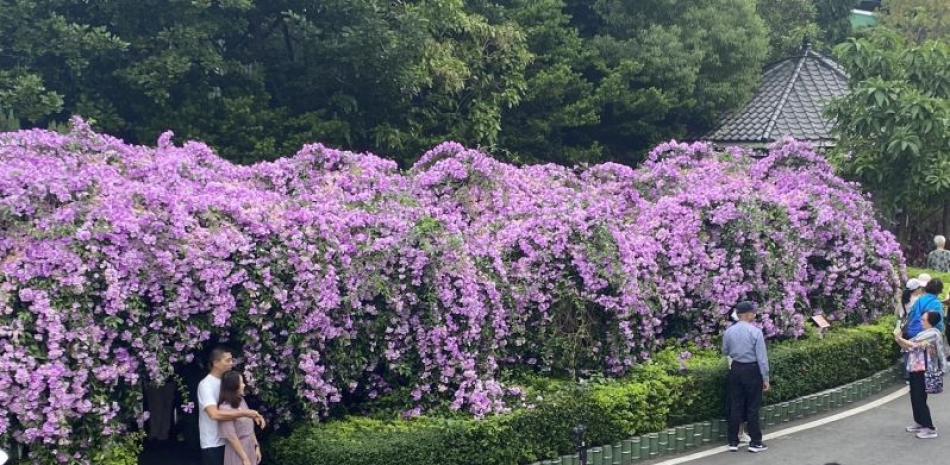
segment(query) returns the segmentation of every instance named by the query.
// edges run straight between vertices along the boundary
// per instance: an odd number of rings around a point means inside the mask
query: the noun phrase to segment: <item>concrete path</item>
[[[892,392],[878,396],[865,402],[882,404],[861,413],[807,429],[767,439],[768,451],[756,454],[749,453],[744,447],[738,452],[725,452],[699,457],[689,461],[683,461],[702,452],[652,461],[653,465],[677,465],[682,463],[696,465],[819,465],[831,464],[848,465],[950,464],[950,392],[929,397],[928,401],[936,425],[943,435],[939,439],[921,440],[904,431],[904,427],[913,423],[909,398],[904,387],[899,394]],[[812,418],[795,424],[778,426],[764,432],[768,435],[808,424],[819,423],[818,419]],[[832,415],[842,414],[846,411],[832,412]],[[888,395],[895,398],[887,402]]]

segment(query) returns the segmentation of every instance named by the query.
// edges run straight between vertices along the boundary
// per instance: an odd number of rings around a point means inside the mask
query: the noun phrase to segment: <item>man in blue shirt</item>
[[[730,416],[728,420],[728,446],[730,451],[737,451],[739,442],[738,437],[739,427],[743,420],[747,421],[748,432],[751,438],[748,450],[753,453],[768,450],[762,442],[762,433],[759,420],[759,412],[762,402],[763,392],[769,390],[769,367],[763,332],[751,323],[755,320],[757,306],[754,302],[745,301],[738,303],[735,310],[740,320],[728,328],[723,337],[723,353],[733,360],[728,377],[728,394],[730,405]]]

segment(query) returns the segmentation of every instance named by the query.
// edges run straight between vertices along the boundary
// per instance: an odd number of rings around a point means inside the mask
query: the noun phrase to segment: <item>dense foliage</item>
[[[750,97],[767,56],[777,58],[795,51],[805,36],[833,46],[848,12],[836,6],[853,0],[754,1],[750,0],[424,0],[417,1],[345,0],[107,1],[9,0],[0,5],[0,129],[12,110],[17,127],[44,127],[77,114],[93,120],[97,129],[136,142],[151,142],[164,129],[212,143],[227,159],[248,162],[289,154],[310,140],[389,154],[408,166],[425,150],[446,139],[488,148],[507,160],[638,162],[656,142],[707,132],[721,115]]]
[[[715,353],[697,353],[689,360],[687,373],[679,373],[676,352],[664,351],[653,365],[644,367],[621,379],[595,381],[581,385],[567,383],[547,385],[529,394],[532,408],[482,420],[423,418],[412,421],[386,421],[354,417],[319,425],[302,426],[287,437],[276,440],[265,448],[272,463],[291,465],[369,465],[397,463],[408,465],[438,463],[446,465],[466,464],[506,465],[531,462],[573,452],[572,429],[576,424],[586,424],[588,445],[607,444],[648,432],[659,431],[669,426],[723,417],[726,368],[723,358]],[[834,333],[822,340],[812,339],[773,346],[770,355],[773,371],[773,391],[766,396],[766,404],[778,403],[851,382],[892,366],[898,351],[891,335],[893,318],[874,325]]]
[[[177,147],[166,132],[155,148],[128,145],[76,121],[70,134],[34,130],[0,134],[0,341],[0,433],[30,446],[37,462],[81,454],[141,417],[138,382],[162,382],[213,338],[229,339],[242,348],[248,378],[279,421],[301,411],[318,418],[336,408],[403,393],[407,417],[435,408],[466,411],[477,416],[506,411],[521,391],[500,381],[500,371],[510,368],[560,375],[623,375],[669,340],[688,340],[704,346],[720,332],[732,304],[747,297],[761,302],[763,328],[770,339],[801,336],[807,316],[822,311],[834,322],[866,322],[888,309],[902,269],[897,243],[875,221],[871,205],[854,186],[835,177],[826,162],[806,145],[787,140],[759,160],[736,148],[722,153],[706,145],[669,143],[657,147],[640,170],[609,163],[577,171],[554,165],[514,167],[452,142],[437,146],[406,173],[382,158],[309,144],[292,157],[247,167],[230,164],[196,141]]]
[[[858,180],[875,195],[875,202],[886,218],[892,218],[901,241],[914,251],[913,258],[919,262],[921,255],[932,247],[931,237],[950,231],[950,43],[945,39],[931,39],[919,44],[908,41],[896,31],[877,26],[864,37],[850,40],[836,49],[839,59],[851,75],[851,92],[832,107],[840,138],[835,159],[843,174]]]
[[[950,5],[941,0],[887,0],[882,16],[882,23],[901,33],[907,40],[917,43],[921,43],[931,40],[946,40],[950,35]]]

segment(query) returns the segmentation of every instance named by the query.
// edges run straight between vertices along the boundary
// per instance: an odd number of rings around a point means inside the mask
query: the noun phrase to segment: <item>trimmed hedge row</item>
[[[869,376],[892,365],[898,352],[892,333],[895,323],[894,317],[888,317],[876,324],[837,330],[820,339],[815,338],[798,341],[791,341],[770,345],[769,352],[772,389],[765,398],[766,404],[778,403],[838,386]],[[699,363],[691,365],[686,382],[681,392],[683,399],[669,416],[669,425],[676,425],[722,417],[724,413],[727,366],[721,356],[713,360],[705,358]]]
[[[399,463],[409,465],[438,463],[442,465],[466,464],[507,465],[532,462],[572,452],[571,429],[578,424],[586,424],[588,445],[606,444],[647,432],[658,431],[668,426],[721,417],[724,408],[726,365],[718,355],[708,352],[693,357],[685,374],[679,372],[674,351],[666,351],[652,364],[644,366],[625,378],[562,387],[546,394],[534,407],[481,420],[424,418],[409,421],[390,421],[356,418],[298,428],[288,436],[270,441],[266,456],[274,463],[285,465],[366,465]],[[892,365],[898,353],[890,334],[895,322],[887,318],[876,324],[834,331],[822,339],[815,337],[775,344],[770,347],[773,389],[766,398],[767,403],[781,402],[867,377]]]

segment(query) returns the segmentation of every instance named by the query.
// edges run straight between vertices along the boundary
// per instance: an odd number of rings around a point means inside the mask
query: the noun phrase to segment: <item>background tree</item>
[[[94,120],[97,128],[137,143],[151,143],[162,129],[172,128],[180,138],[198,138],[210,143],[229,159],[246,162],[288,155],[305,142],[318,141],[355,150],[371,150],[398,159],[405,167],[422,150],[448,138],[483,147],[511,160],[572,163],[611,160],[635,164],[656,141],[701,135],[716,125],[720,116],[745,102],[754,90],[763,64],[795,52],[805,36],[830,45],[842,34],[851,0],[759,0],[408,0],[272,0],[71,2],[64,0],[9,0],[0,7],[0,103],[15,114],[20,125],[44,127],[78,113]]]
[[[636,164],[647,148],[662,140],[700,134],[713,127],[720,114],[743,103],[755,89],[767,51],[765,29],[751,2],[744,0],[653,0],[649,1],[603,0],[595,2],[509,2],[512,11],[526,27],[532,52],[538,57],[528,72],[528,92],[522,104],[505,113],[502,146],[529,160],[551,160],[566,163],[607,160]]]
[[[562,0],[518,0],[504,3],[504,7],[493,14],[505,15],[522,25],[529,48],[535,57],[526,70],[525,94],[519,104],[503,112],[501,139],[492,152],[516,162],[551,161],[569,164],[602,160],[605,155],[604,147],[595,139],[586,135],[601,123],[601,106],[594,94],[599,80],[590,72],[597,55],[587,40],[580,35],[579,24],[574,22]]]
[[[835,159],[839,167],[874,193],[877,205],[896,228],[902,244],[910,245],[911,258],[918,258],[921,250],[929,247],[928,237],[939,231],[950,231],[950,46],[946,41],[928,40],[920,44],[910,43],[899,33],[879,26],[865,37],[852,39],[836,48],[836,53],[851,75],[851,93],[834,104],[831,110],[840,138]]]
[[[461,1],[406,2],[356,1],[315,2],[308,8],[291,1],[284,5],[266,5],[283,14],[281,32],[260,43],[265,47],[251,55],[264,57],[268,86],[274,89],[274,104],[293,115],[290,145],[299,146],[302,141],[326,140],[325,132],[332,134],[330,142],[357,149],[370,149],[398,155],[416,153],[449,138],[473,145],[496,144],[501,128],[501,111],[518,103],[524,91],[524,69],[531,60],[523,34],[514,22],[489,23],[484,16],[468,12]]]
[[[882,23],[903,34],[905,38],[917,43],[921,43],[929,39],[946,39],[950,33],[950,3],[943,0],[889,0],[884,4],[885,8],[882,15]]]
[[[817,46],[824,38],[821,29],[817,22],[818,11],[814,0],[758,0],[756,4],[756,11],[765,23],[768,30],[769,44],[769,61],[777,61],[798,52],[805,41],[810,41]]]
[[[851,35],[850,11],[856,6],[856,0],[813,0],[817,14],[816,21],[823,34],[822,41],[830,46],[839,44]]]
[[[160,131],[170,127],[181,136],[207,140],[231,159],[249,161],[287,155],[305,141],[319,140],[356,149],[372,149],[397,155],[414,152],[445,139],[457,139],[472,145],[494,143],[498,138],[502,110],[517,103],[524,90],[523,70],[530,60],[522,33],[515,23],[490,24],[485,18],[468,12],[461,0],[398,2],[375,0],[319,1],[251,1],[194,2],[122,1],[77,5],[73,2],[17,0],[0,6],[0,62],[0,103],[30,124],[42,124],[77,112],[95,120],[98,127],[137,142],[150,142]]]
[[[0,4],[0,107],[4,107],[29,124],[35,124],[66,108],[72,108],[83,89],[83,83],[97,74],[102,59],[111,54],[123,51],[128,45],[103,27],[97,27],[75,22],[55,10],[50,2],[28,1],[13,1]]]
[[[11,110],[5,110],[0,107],[0,132],[15,131],[20,129],[19,120],[13,114]]]

